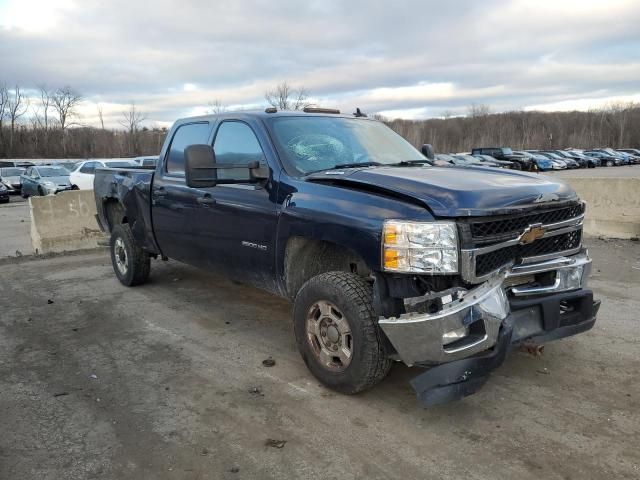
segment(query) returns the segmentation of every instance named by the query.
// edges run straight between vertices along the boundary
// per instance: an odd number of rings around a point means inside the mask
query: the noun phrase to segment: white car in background
[[[70,179],[71,185],[76,187],[81,190],[92,190],[93,188],[95,172],[96,168],[120,168],[139,167],[139,163],[134,160],[120,159],[114,159],[112,160],[89,160],[78,163],[70,175]]]
[[[147,157],[138,157],[134,159],[140,166],[147,168],[155,168],[158,162],[159,157],[157,156],[149,156]]]

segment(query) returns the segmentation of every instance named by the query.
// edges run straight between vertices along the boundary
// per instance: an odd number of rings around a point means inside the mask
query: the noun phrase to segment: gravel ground
[[[480,392],[459,402],[424,410],[419,407],[407,382],[416,372],[397,363],[382,385],[352,398],[335,394],[319,385],[307,371],[295,348],[289,303],[261,292],[174,262],[153,262],[151,283],[130,290],[117,283],[105,251],[46,258],[0,259],[3,274],[0,290],[0,479],[123,479],[340,478],[563,479],[640,477],[640,345],[637,320],[640,307],[640,244],[636,242],[588,240],[595,263],[592,286],[603,303],[598,323],[591,332],[549,344],[540,358],[514,351]],[[261,363],[270,356],[277,362],[269,369]]]
[[[290,305],[285,301],[175,262],[154,262],[151,284],[128,290],[115,281],[106,252],[96,251],[50,258],[14,257],[31,253],[28,203],[13,195],[9,205],[0,205],[0,266],[3,272],[0,291],[0,479],[68,479],[341,478],[577,478],[640,478],[640,383],[640,343],[636,313],[640,308],[640,243],[587,239],[595,263],[591,287],[604,302],[596,328],[586,334],[549,344],[540,358],[515,351],[478,394],[456,403],[427,410],[420,409],[407,382],[417,372],[398,363],[383,384],[361,395],[346,398],[321,387],[308,373],[294,346]],[[553,173],[562,176],[640,176],[640,166]],[[262,360],[271,357],[277,361],[273,368],[262,367]]]
[[[578,169],[558,171],[546,172],[543,174],[555,175],[559,177],[578,178],[640,178],[640,165],[626,165],[628,166],[608,167],[602,167],[594,169]]]

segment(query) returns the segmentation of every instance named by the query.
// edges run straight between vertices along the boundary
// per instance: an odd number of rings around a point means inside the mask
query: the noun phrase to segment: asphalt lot
[[[30,218],[28,201],[23,199],[18,195],[11,195],[9,204],[0,204],[0,259],[8,256],[31,255],[33,251],[30,240]]]
[[[546,172],[544,173],[554,175],[561,177],[586,178],[594,177],[599,178],[640,178],[640,165],[625,165],[627,166],[609,167],[601,167],[594,169],[578,169]]]
[[[0,479],[63,479],[376,478],[526,479],[633,478],[640,477],[640,355],[637,314],[640,309],[640,242],[587,240],[595,263],[592,286],[603,305],[597,325],[587,334],[549,344],[540,358],[515,351],[480,392],[458,403],[422,410],[407,382],[417,371],[396,364],[388,378],[374,390],[352,397],[339,396],[321,386],[310,376],[295,348],[289,303],[267,294],[174,262],[153,262],[151,283],[130,290],[117,283],[105,250],[47,258],[24,257],[0,259],[0,426]],[[0,232],[19,222],[21,215],[3,215],[9,206],[0,206]],[[275,367],[265,368],[261,362],[270,356],[277,361]],[[287,441],[281,449],[266,445],[270,440]]]

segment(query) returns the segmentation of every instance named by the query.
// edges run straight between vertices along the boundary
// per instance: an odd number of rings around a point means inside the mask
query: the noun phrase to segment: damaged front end
[[[600,302],[593,300],[593,292],[585,289],[592,262],[583,248],[577,254],[508,266],[495,271],[482,282],[469,288],[455,287],[417,297],[403,298],[403,313],[396,316],[380,317],[379,324],[395,351],[394,357],[410,366],[429,367],[427,371],[413,379],[411,383],[421,404],[426,407],[456,400],[473,393],[485,383],[491,371],[501,365],[508,351],[515,346],[523,344],[539,344],[583,332],[593,327]]]

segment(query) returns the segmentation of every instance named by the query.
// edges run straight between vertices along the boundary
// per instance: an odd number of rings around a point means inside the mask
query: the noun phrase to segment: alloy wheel
[[[344,314],[333,304],[325,300],[321,300],[314,303],[309,309],[306,322],[307,339],[318,362],[329,370],[339,372],[344,371],[350,364],[353,354],[353,340],[350,326]]]
[[[121,238],[117,238],[114,243],[114,254],[117,268],[121,275],[126,275],[128,270],[128,263],[127,265],[128,258],[126,248],[124,243]]]

